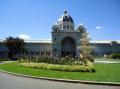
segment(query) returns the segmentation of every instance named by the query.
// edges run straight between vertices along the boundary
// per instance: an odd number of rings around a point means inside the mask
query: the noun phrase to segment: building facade
[[[26,53],[21,53],[24,55],[37,55],[41,56],[46,55],[52,57],[60,57],[69,56],[78,57],[80,54],[80,41],[82,33],[87,31],[86,27],[83,25],[82,24],[78,25],[76,29],[74,27],[74,22],[72,18],[65,10],[63,15],[59,17],[58,21],[54,24],[53,23],[51,35],[52,35],[52,40],[25,40],[25,46],[28,52]],[[120,41],[91,41],[90,44],[93,47],[92,52],[93,54],[97,56],[101,56],[113,53],[120,53]],[[2,40],[0,40],[0,57],[3,57],[7,56],[8,52],[7,48],[4,46]]]
[[[62,55],[62,57],[66,55],[77,56],[80,54],[80,47],[79,49],[80,42],[82,31],[85,31],[86,30],[84,26],[82,25],[78,26],[78,28],[76,29],[74,29],[74,22],[72,18],[67,12],[68,11],[64,11],[64,14],[63,15],[59,17],[58,21],[53,25],[52,30],[52,55],[55,56],[61,57]]]

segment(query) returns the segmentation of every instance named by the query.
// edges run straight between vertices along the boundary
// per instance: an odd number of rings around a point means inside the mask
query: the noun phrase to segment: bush
[[[46,69],[51,70],[63,71],[76,72],[96,72],[92,70],[96,70],[91,66],[77,65],[61,65],[55,64],[41,63],[35,63],[31,62],[29,63],[20,63],[20,66],[32,68],[40,69],[44,69],[48,70]]]
[[[110,58],[113,59],[120,59],[120,53],[114,53],[110,55]]]
[[[11,59],[5,58],[0,58],[0,61],[9,61]]]
[[[68,57],[66,58],[52,58],[44,56],[25,56],[21,58],[17,61],[20,62],[30,62],[43,63],[55,64],[66,65],[73,65],[76,64],[74,63],[80,59],[77,58]]]

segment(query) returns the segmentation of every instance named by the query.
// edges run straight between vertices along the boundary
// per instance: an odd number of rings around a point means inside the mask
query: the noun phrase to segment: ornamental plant
[[[90,38],[88,38],[88,33],[85,32],[87,31],[83,31],[81,36],[80,43],[80,56],[79,56],[81,60],[82,64],[88,65],[89,64],[88,61],[90,62],[94,62],[94,59],[92,55],[91,56],[92,48],[89,43]]]

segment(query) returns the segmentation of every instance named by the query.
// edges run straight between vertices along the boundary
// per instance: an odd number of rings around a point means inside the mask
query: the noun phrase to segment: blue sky
[[[51,39],[51,30],[52,26],[58,19],[64,11],[65,10],[69,11],[68,12],[72,17],[74,21],[75,25],[76,28],[80,22],[81,23],[84,24],[87,28],[87,30],[90,34],[90,38],[93,40],[120,40],[120,0],[0,0],[0,39],[4,39],[9,36],[18,37],[16,36],[21,36],[32,39]]]

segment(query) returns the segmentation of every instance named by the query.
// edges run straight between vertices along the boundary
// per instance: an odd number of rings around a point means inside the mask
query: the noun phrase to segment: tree
[[[93,56],[91,55],[92,49],[93,48],[89,45],[89,41],[90,39],[88,37],[88,33],[85,32],[87,31],[83,31],[82,34],[80,41],[81,46],[80,44],[81,47],[79,48],[81,48],[80,53],[80,58],[83,64],[87,64],[88,61],[93,62],[94,62]]]
[[[7,47],[8,51],[8,57],[13,59],[16,54],[21,54],[24,50],[25,52],[24,44],[25,46],[25,44],[24,40],[17,37],[16,38],[12,37],[9,37],[5,39],[4,42],[3,42],[6,47]]]

